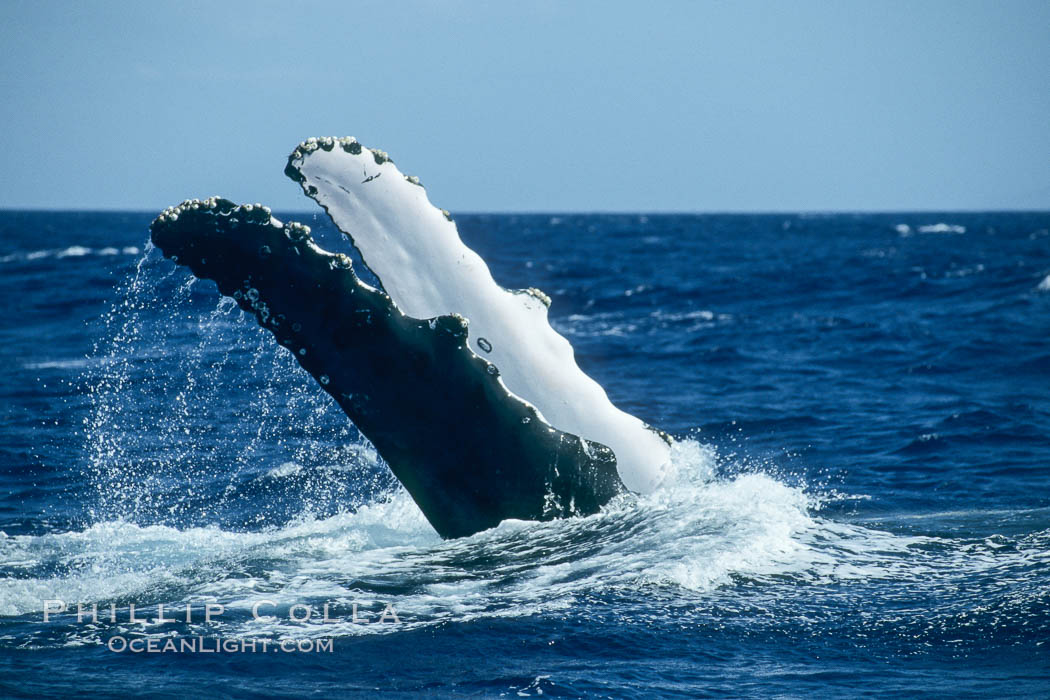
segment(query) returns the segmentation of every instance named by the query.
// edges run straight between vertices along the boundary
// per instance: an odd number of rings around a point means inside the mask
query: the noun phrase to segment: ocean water
[[[344,415],[250,317],[147,245],[150,213],[0,212],[0,675],[0,696],[300,697],[304,696],[651,697],[1050,697],[1050,213],[823,215],[459,215],[460,230],[505,287],[537,286],[552,296],[551,323],[574,343],[580,365],[603,384],[615,403],[677,437],[673,470],[656,494],[618,499],[593,517],[545,523],[511,522],[469,538],[442,542]],[[323,247],[346,250],[322,216],[274,213],[310,224]],[[201,646],[165,651],[168,640]]]

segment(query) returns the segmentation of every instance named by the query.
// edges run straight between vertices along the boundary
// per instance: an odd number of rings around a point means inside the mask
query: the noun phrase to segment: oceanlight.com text
[[[106,645],[109,651],[120,653],[266,653],[333,653],[334,646],[332,638],[271,640],[267,639],[223,639],[194,636],[178,638],[129,638],[119,635],[108,638]]]

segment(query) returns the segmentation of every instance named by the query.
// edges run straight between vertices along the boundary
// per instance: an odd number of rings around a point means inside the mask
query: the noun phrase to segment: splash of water
[[[172,270],[149,245],[131,277],[118,289],[117,301],[103,320],[105,341],[95,345],[96,371],[88,385],[92,408],[86,422],[88,470],[94,493],[93,522],[122,519],[139,524],[189,525],[211,523],[246,528],[272,526],[307,511],[328,514],[352,508],[389,489],[392,482],[370,446],[284,350],[277,347],[226,298],[215,303],[212,291],[182,271]]]

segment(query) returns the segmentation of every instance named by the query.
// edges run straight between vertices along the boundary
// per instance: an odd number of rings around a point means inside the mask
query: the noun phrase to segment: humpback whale
[[[164,210],[151,224],[151,239],[163,254],[198,277],[211,280],[287,348],[370,441],[438,533],[447,538],[470,535],[509,519],[542,520],[594,513],[620,492],[650,492],[659,482],[670,455],[670,438],[611,404],[603,388],[576,365],[571,345],[546,320],[550,299],[538,289],[508,290],[496,284],[483,259],[460,240],[453,217],[430,203],[417,177],[403,175],[384,151],[365,148],[353,138],[328,138],[303,141],[291,154],[284,172],[324,209],[380,283],[380,290],[360,280],[348,255],[319,248],[304,224],[278,222],[267,207],[214,197],[189,200]]]

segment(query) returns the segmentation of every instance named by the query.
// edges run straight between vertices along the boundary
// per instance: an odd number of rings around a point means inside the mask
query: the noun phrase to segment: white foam
[[[922,226],[918,227],[918,232],[926,234],[965,234],[967,229],[963,226],[940,222],[935,224]]]
[[[288,461],[282,463],[278,466],[271,469],[267,472],[267,476],[274,478],[284,478],[301,472],[302,466],[292,461]]]
[[[93,366],[99,366],[105,364],[102,360],[82,358],[75,358],[34,362],[24,364],[23,367],[30,370],[43,369],[81,369]]]
[[[388,501],[366,506],[353,513],[320,520],[307,517],[277,530],[257,532],[231,532],[212,527],[181,529],[160,525],[142,526],[122,521],[101,522],[82,531],[30,536],[7,536],[0,532],[0,561],[5,567],[27,570],[58,568],[69,572],[58,576],[26,576],[0,579],[0,615],[17,615],[42,611],[44,599],[58,599],[85,603],[144,594],[161,586],[185,586],[203,568],[255,552],[293,565],[300,560],[307,571],[311,565],[302,555],[326,561],[366,549],[379,549],[440,541],[406,493],[400,491]],[[184,598],[221,593],[224,586],[244,587],[217,570],[220,579],[191,587]]]
[[[356,156],[337,146],[330,151],[309,149],[294,161],[305,179],[303,186],[325,208],[338,227],[350,237],[391,298],[406,315],[423,319],[457,312],[469,320],[470,350],[499,367],[502,382],[511,393],[534,406],[545,420],[556,428],[605,444],[615,452],[621,477],[630,490],[645,493],[654,490],[669,459],[669,446],[640,420],[614,407],[601,386],[578,368],[571,344],[548,324],[546,304],[534,295],[505,290],[494,281],[483,258],[462,243],[455,224],[429,202],[423,188],[411,182],[389,161],[379,165],[368,148]]]
[[[129,255],[139,255],[140,249],[134,246],[126,246],[120,249],[110,246],[97,249],[79,245],[74,245],[59,249],[45,249],[29,251],[16,251],[0,256],[0,263],[5,263],[21,261],[34,261],[49,258],[75,258],[96,255],[100,256]]]
[[[288,636],[301,637],[387,633],[457,621],[571,611],[580,598],[624,590],[640,600],[650,600],[652,592],[669,591],[674,600],[712,601],[719,606],[755,604],[761,595],[781,596],[794,586],[892,581],[907,589],[955,590],[975,575],[994,576],[997,581],[1019,581],[1050,565],[1050,532],[1029,536],[1004,547],[1001,536],[981,540],[895,534],[819,516],[820,501],[813,495],[760,472],[718,477],[714,450],[689,439],[676,442],[666,485],[646,496],[620,498],[596,515],[541,523],[511,521],[468,538],[441,541],[404,491],[352,513],[321,519],[305,517],[279,528],[257,532],[229,532],[211,526],[185,529],[105,521],[82,531],[33,536],[0,537],[0,565],[16,573],[0,580],[0,615],[40,615],[44,599],[61,599],[71,604],[116,601],[129,602],[181,606],[188,602],[215,601],[240,614],[208,631],[226,637]],[[343,616],[335,623],[305,625],[288,620],[287,608],[294,604],[310,604],[318,614],[323,603],[358,604],[374,618],[388,602],[404,622],[396,626],[355,623]],[[274,600],[284,611],[257,621],[248,619],[252,604]],[[63,644],[79,644],[93,631],[75,625]],[[146,634],[165,635],[164,627],[145,630]]]
[[[1037,290],[1042,291],[1050,291],[1050,274],[1048,274],[1039,284],[1037,287]]]

